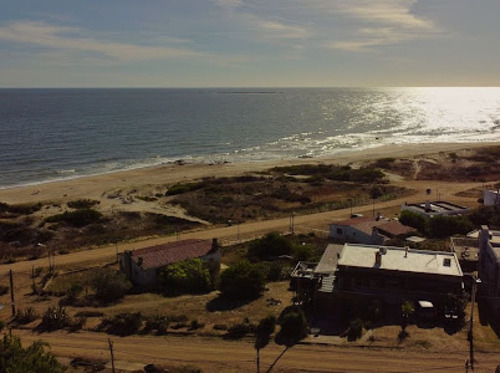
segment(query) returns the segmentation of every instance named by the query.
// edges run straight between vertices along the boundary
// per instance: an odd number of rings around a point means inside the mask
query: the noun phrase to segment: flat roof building
[[[455,215],[462,215],[466,214],[470,212],[469,208],[448,202],[444,201],[427,201],[420,203],[406,204],[402,205],[402,211],[411,211],[423,215],[428,218],[436,216]]]
[[[431,251],[389,246],[353,244],[347,243],[338,254],[338,260],[330,275],[324,276],[319,291],[323,293],[330,293],[334,296],[345,297],[359,297],[378,298],[394,304],[407,300],[418,300],[441,301],[444,294],[451,293],[460,294],[463,289],[463,274],[456,254],[452,252]],[[327,255],[331,256],[332,252],[324,251]],[[326,272],[324,267],[321,271]],[[324,262],[322,257],[320,263]]]

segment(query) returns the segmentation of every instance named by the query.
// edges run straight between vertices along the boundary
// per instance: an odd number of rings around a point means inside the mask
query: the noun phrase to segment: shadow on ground
[[[224,311],[233,310],[243,306],[250,303],[256,299],[246,300],[232,300],[227,298],[222,295],[221,294],[207,303],[206,308],[209,312]]]

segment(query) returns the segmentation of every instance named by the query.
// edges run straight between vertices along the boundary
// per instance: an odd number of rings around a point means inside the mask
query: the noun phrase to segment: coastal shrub
[[[248,251],[248,257],[255,259],[263,259],[271,257],[277,257],[281,255],[291,255],[293,248],[293,244],[285,237],[276,232],[272,232],[267,234],[263,237],[259,239],[252,241],[249,246]]]
[[[40,210],[43,206],[43,204],[41,203],[28,203],[26,204],[25,204],[8,205],[8,212],[21,215],[29,215]]]
[[[99,311],[88,310],[86,311],[80,311],[75,314],[75,317],[86,317],[84,318],[93,317],[101,317],[104,315],[103,312]]]
[[[302,165],[296,165],[276,167],[271,169],[272,171],[285,174],[296,175],[317,175],[326,174],[332,171],[335,166],[329,165],[318,165],[304,164]]]
[[[373,163],[373,165],[374,167],[384,169],[391,169],[391,167],[396,160],[395,158],[382,158],[377,160]]]
[[[135,197],[143,201],[148,202],[153,202],[159,200],[157,199],[159,198],[155,197],[148,196],[142,195]]]
[[[189,330],[196,330],[201,328],[204,327],[205,324],[198,321],[198,319],[194,319],[190,322],[189,326]]]
[[[237,324],[230,325],[225,336],[225,338],[230,339],[240,339],[244,337],[245,335],[254,333],[256,328],[253,324],[248,321],[250,320],[245,320],[241,323],[237,323]]]
[[[156,330],[156,334],[161,335],[167,334],[167,330],[169,326],[170,322],[168,317],[164,315],[154,315],[156,316],[147,317],[146,320],[144,328],[145,333],[146,332],[150,332],[154,330]]]
[[[176,195],[185,193],[197,190],[202,188],[204,184],[202,183],[185,183],[183,184],[175,184],[169,187],[165,195],[168,196]]]
[[[33,307],[28,307],[26,308],[17,310],[15,317],[15,321],[20,324],[27,324],[32,322],[39,318],[40,316],[34,309]]]
[[[95,297],[103,303],[110,303],[122,298],[132,287],[131,283],[127,280],[126,275],[108,268],[101,268],[95,273],[91,279],[91,285],[95,291]]]
[[[67,211],[61,214],[59,214],[46,218],[45,221],[50,223],[61,222],[65,222],[70,225],[76,227],[83,227],[92,223],[96,223],[101,219],[102,215],[101,213],[97,211],[92,209],[85,208],[74,211],[69,212]]]
[[[64,307],[49,307],[43,315],[41,325],[40,323],[39,329],[45,331],[52,331],[65,328],[71,325],[71,320]]]
[[[246,261],[241,261],[221,272],[218,288],[224,296],[230,299],[253,299],[259,296],[264,289],[265,283],[265,278],[263,273],[257,266]]]
[[[76,209],[89,209],[94,206],[101,203],[97,200],[85,199],[79,199],[74,201],[69,201],[67,204],[68,207]]]
[[[200,259],[191,259],[169,265],[165,268],[161,270],[159,278],[163,291],[167,294],[172,295],[176,295],[185,293],[196,294],[206,293],[213,288],[209,270]]]
[[[99,328],[104,329],[107,333],[121,336],[125,336],[137,333],[142,325],[142,316],[140,312],[135,313],[122,313],[110,318],[104,318]]]

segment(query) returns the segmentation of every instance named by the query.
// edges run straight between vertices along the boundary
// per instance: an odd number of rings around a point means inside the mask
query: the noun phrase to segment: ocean
[[[186,162],[253,162],[304,157],[322,157],[389,144],[440,142],[491,142],[500,140],[500,88],[378,88],[284,89],[278,88],[242,89],[0,89],[0,188],[4,188],[152,166],[182,160]]]

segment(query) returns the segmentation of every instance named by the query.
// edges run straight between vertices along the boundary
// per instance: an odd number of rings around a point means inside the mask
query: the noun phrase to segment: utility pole
[[[470,352],[470,356],[469,361],[471,370],[473,371],[474,369],[474,342],[473,329],[474,315],[474,311],[476,292],[476,286],[482,281],[479,279],[474,278],[476,277],[472,277],[472,281],[473,281],[472,285],[471,306],[470,326],[468,335]]]
[[[15,302],[14,293],[14,289],[13,274],[12,270],[9,270],[10,285],[11,301],[12,317],[15,317],[16,313]]]
[[[113,346],[113,342],[108,338],[108,342],[110,351],[112,367],[112,372],[115,373],[116,373],[115,369],[114,360]]]

